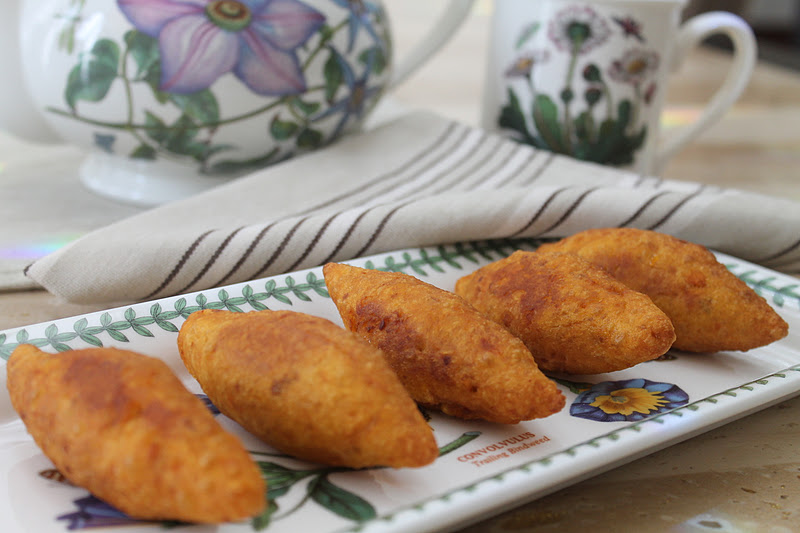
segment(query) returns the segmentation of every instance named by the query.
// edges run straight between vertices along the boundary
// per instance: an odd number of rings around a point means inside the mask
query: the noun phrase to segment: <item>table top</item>
[[[564,531],[587,527],[602,531],[613,529],[659,531],[793,531],[800,516],[800,457],[796,454],[800,435],[800,398],[795,398],[666,449],[468,527],[464,532],[489,532]],[[663,177],[743,189],[800,200],[800,74],[760,62],[748,87],[733,109],[670,162]],[[478,125],[482,87],[482,67],[485,63],[490,3],[479,2],[463,28],[443,50],[391,94],[402,105],[424,108],[466,123]],[[697,114],[724,76],[729,60],[727,53],[701,48],[692,54],[670,82],[665,119],[667,127]],[[99,310],[104,306],[64,303],[42,290],[14,290],[0,293],[0,330]],[[430,4],[421,0],[392,3],[388,8],[395,27],[396,54],[401,57],[431,24]],[[0,158],[13,157],[9,145],[0,143]]]

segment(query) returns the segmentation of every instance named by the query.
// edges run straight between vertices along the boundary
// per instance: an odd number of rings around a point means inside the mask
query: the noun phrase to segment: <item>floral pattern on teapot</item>
[[[516,40],[517,59],[505,70],[507,100],[500,111],[497,121],[499,127],[511,133],[513,137],[526,144],[597,163],[622,166],[633,163],[636,152],[644,146],[648,127],[640,122],[641,109],[652,102],[657,86],[652,79],[661,59],[657,51],[646,49],[639,22],[631,17],[604,17],[591,7],[575,5],[558,11],[547,26],[547,37],[556,47],[552,50],[527,48],[543,25],[538,21],[526,26]],[[535,82],[535,70],[551,59],[551,54],[562,53],[569,55],[565,81],[557,97],[538,91]],[[604,46],[616,33],[633,42],[627,51],[606,66],[585,59],[591,51]],[[632,98],[620,98],[615,102],[610,86],[615,83],[632,87]],[[581,91],[576,90],[577,76],[582,76]],[[578,102],[578,92],[582,92],[582,102]]]
[[[85,14],[87,0],[71,0],[69,11],[55,14],[61,25],[58,42],[59,50],[76,58],[63,87],[64,108],[49,105],[48,112],[95,127],[94,144],[97,149],[145,161],[160,159],[191,163],[201,174],[235,174],[276,162],[297,152],[320,147],[358,124],[377,102],[388,76],[391,43],[384,11],[377,3],[362,0],[331,0],[327,14],[299,0],[117,0],[118,9],[131,26],[123,35],[98,37],[89,47],[76,52],[77,35],[91,17]],[[263,152],[246,154],[230,137],[218,141],[219,132],[240,122],[262,120],[258,130],[264,134]],[[218,83],[235,79],[252,95],[263,97],[250,109],[225,114]],[[112,89],[124,95],[125,120],[115,120],[92,108],[110,101]],[[134,149],[120,148],[122,136],[134,139]],[[312,84],[307,73],[313,68],[318,72]]]

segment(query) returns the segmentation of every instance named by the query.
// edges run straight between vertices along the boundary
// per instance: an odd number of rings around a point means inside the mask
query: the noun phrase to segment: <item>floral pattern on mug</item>
[[[513,64],[509,66],[505,72],[505,76],[512,78],[514,77],[529,78],[535,65],[546,62],[550,55],[549,50],[543,49],[539,49],[521,54]]]
[[[566,74],[561,90],[556,94],[547,94],[536,87],[536,70],[548,59],[547,50],[540,47],[532,50],[526,47],[543,23],[539,21],[526,25],[516,42],[517,60],[505,70],[507,101],[501,108],[497,121],[499,128],[509,131],[516,140],[540,148],[601,164],[628,165],[633,163],[637,152],[644,146],[647,136],[647,126],[639,123],[643,107],[650,104],[657,87],[652,80],[659,65],[660,56],[656,51],[641,47],[630,50],[607,65],[599,64],[591,58],[593,51],[603,49],[616,38],[632,38],[644,43],[640,23],[631,17],[611,17],[607,19],[589,5],[571,5],[557,12],[549,22],[547,37],[553,46],[554,55],[566,54]],[[633,86],[633,97],[625,97],[624,86]]]
[[[641,33],[642,29],[641,24],[636,20],[631,17],[611,17],[620,28],[622,30],[625,37],[634,37],[640,42],[644,42],[645,40]]]
[[[647,79],[657,70],[659,63],[659,54],[653,51],[635,48],[627,51],[620,59],[613,61],[608,70],[609,76],[613,79],[620,82],[630,84],[638,88]]]
[[[558,12],[549,24],[549,38],[553,41],[557,48],[573,55],[585,54],[604,43],[609,37],[611,33],[607,23],[595,10],[588,6],[570,6]]]
[[[276,162],[299,151],[317,148],[335,139],[376,105],[384,86],[391,49],[385,15],[379,4],[365,0],[327,0],[332,8],[324,13],[301,0],[117,0],[117,7],[132,28],[121,35],[99,37],[78,53],[63,90],[67,109],[48,107],[49,112],[96,127],[94,138],[97,149],[143,161],[168,160],[186,163],[209,175],[235,175]],[[231,76],[248,92],[261,98],[250,110],[227,112],[218,83]],[[243,150],[232,135],[218,140],[230,127],[258,120],[265,139],[261,153]],[[59,39],[61,51],[72,54],[84,20],[81,9],[88,9],[84,1],[72,11],[55,15],[64,23]],[[126,119],[98,119],[94,108],[121,96],[125,99]],[[321,74],[322,81],[309,86],[307,73],[313,69]],[[119,139],[133,140],[134,149],[120,148]],[[156,100],[150,105],[148,91]]]

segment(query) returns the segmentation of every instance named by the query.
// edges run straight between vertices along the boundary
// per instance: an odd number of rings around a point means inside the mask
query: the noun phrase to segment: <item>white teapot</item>
[[[385,8],[376,0],[12,0],[0,22],[0,69],[6,76],[0,87],[0,127],[15,135],[38,141],[65,141],[90,150],[80,170],[81,181],[95,192],[127,202],[150,205],[184,197],[261,167],[325,145],[343,133],[358,127],[383,94],[409,75],[448,40],[468,14],[473,0],[452,0],[426,37],[397,67],[393,65],[391,31]]]

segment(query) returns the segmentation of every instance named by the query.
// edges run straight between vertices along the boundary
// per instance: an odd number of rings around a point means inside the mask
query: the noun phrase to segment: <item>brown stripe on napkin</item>
[[[390,220],[399,210],[408,204],[401,204],[390,211],[381,221],[368,239],[366,240],[364,245],[356,252],[355,257],[359,257],[365,255],[369,249],[370,249],[381,234]]]
[[[327,147],[286,161],[188,199],[156,208],[96,231],[31,264],[26,275],[57,295],[74,302],[113,302],[132,301],[207,288],[374,253],[430,245],[535,235],[556,238],[591,227],[617,225],[654,228],[746,259],[780,263],[784,270],[800,269],[800,210],[795,202],[737,191],[705,187],[701,184],[661,179],[579,161],[547,152],[420,111],[363,133],[350,135]]]
[[[416,173],[424,172],[440,163],[449,156],[453,149],[460,145],[473,130],[451,121],[441,135],[409,159],[397,167],[372,179],[362,187],[349,190],[345,193],[320,203],[297,214],[310,214],[342,203],[346,207],[353,203],[353,194],[368,192],[368,197],[360,199],[362,203],[379,202],[384,196],[392,194],[398,187],[391,182],[413,169]],[[220,255],[216,253],[209,261],[202,265],[191,265],[188,254],[156,289],[145,297],[150,298],[166,288],[177,276],[182,269],[198,269],[190,282],[176,292],[185,292],[191,290],[193,286],[199,282]],[[234,265],[217,283],[222,283],[234,276],[248,258],[255,252],[263,241],[267,231],[274,224],[270,224],[246,246]],[[299,222],[285,237],[263,265],[259,269],[252,273],[251,277],[259,276],[271,266],[287,250],[289,242],[299,227]],[[309,246],[295,260],[293,264],[299,264],[317,243],[334,217],[332,217],[319,230]],[[425,165],[420,169],[412,168],[421,162]],[[422,191],[431,183],[422,183]],[[222,247],[226,247],[231,239],[227,239]],[[439,177],[445,176],[443,172]]]
[[[330,217],[322,224],[320,228],[314,236],[311,242],[293,263],[288,268],[289,271],[295,270],[311,252],[320,240],[322,236],[338,214],[335,214]]]
[[[448,167],[433,175],[429,181],[422,181],[410,194],[414,196],[426,195],[435,192],[431,190],[438,181],[447,177],[449,169],[460,164],[474,152],[470,152],[459,158],[451,158],[448,151],[433,156],[433,151],[426,149],[424,154],[417,156],[405,163],[398,169],[383,175],[381,180],[373,180],[372,184],[382,183],[386,177],[399,175],[414,163],[426,159],[424,166],[416,170],[421,174],[429,172],[438,164],[447,163]],[[288,269],[294,269],[305,259],[318,244],[332,223],[342,211],[338,211],[328,218],[319,228],[307,246],[301,250],[294,250],[300,253]],[[361,205],[375,204],[380,205],[393,200],[399,187],[391,187],[387,186],[362,200]],[[276,250],[267,264],[253,274],[252,277],[261,275],[284,251],[288,249],[284,242],[280,248]],[[334,247],[339,250],[343,246],[347,236],[351,235],[360,221],[369,210],[368,208],[344,233],[345,237]],[[458,128],[453,127],[448,129],[450,136],[454,133],[458,133],[456,139],[458,143],[463,142],[470,130],[464,127]],[[441,147],[444,143],[440,139],[431,148]],[[311,214],[315,210],[308,210],[303,214]],[[478,142],[483,142],[485,136],[481,136]],[[335,249],[329,256],[335,255]]]
[[[538,157],[544,157],[544,153],[533,150],[524,150],[521,145],[520,150],[525,153],[525,159],[521,161],[520,165],[511,172],[510,172],[508,176],[497,184],[497,188],[510,185],[521,180],[527,170],[533,168],[532,165],[533,161]]]
[[[578,207],[588,196],[597,190],[597,188],[590,188],[581,193],[566,209],[558,219],[546,229],[540,232],[539,235],[545,235],[553,232],[558,227],[567,220]]]
[[[198,236],[182,254],[178,262],[168,275],[164,281],[150,293],[145,296],[145,298],[149,298],[161,291],[176,277],[184,265],[189,259],[200,244],[205,238],[214,231],[209,230]]]
[[[221,255],[223,251],[227,248],[233,238],[244,228],[239,227],[227,235],[223,241],[214,251],[209,259],[194,279],[187,284],[184,288],[176,292],[180,293],[185,292],[201,278],[211,267]]]
[[[433,194],[440,194],[449,190],[470,190],[478,187],[493,177],[496,173],[504,171],[504,167],[514,161],[512,156],[522,152],[528,152],[527,160],[531,160],[536,152],[527,146],[511,144],[497,137],[493,143],[486,143],[486,134],[480,137],[479,143],[484,145],[483,150],[489,152],[485,155],[480,155],[478,151],[470,151],[460,158],[456,158],[427,181],[422,182],[417,188],[409,192],[405,196],[412,199]],[[385,203],[379,203],[362,212],[345,229],[341,237],[322,262],[331,261],[342,249],[348,240],[355,232],[356,228],[364,222],[366,215]],[[379,221],[371,232],[371,236],[358,253],[365,253],[386,227],[394,213],[412,202],[408,201],[398,205]],[[338,214],[326,221],[296,261],[288,269],[297,268],[316,246],[323,241],[322,237]],[[455,180],[449,177],[456,167],[469,165],[469,169],[459,174]],[[447,176],[448,182],[438,183]],[[472,162],[471,158],[478,157],[478,161]],[[427,170],[433,168],[432,164],[427,166]],[[469,183],[471,178],[474,183]]]
[[[790,265],[798,259],[790,259],[789,257],[792,253],[800,251],[800,240],[793,243],[784,249],[780,250],[774,254],[763,257],[757,260],[757,262],[768,264],[781,266],[786,265]],[[793,270],[794,272],[800,270],[800,267]]]
[[[356,219],[353,224],[351,224],[330,252],[320,264],[325,264],[333,260],[344,246],[362,219],[367,215],[368,211],[362,211]]]
[[[451,122],[442,135],[434,140],[394,168],[366,182],[364,186],[351,189],[332,200],[324,202],[302,211],[296,214],[303,215],[318,212],[340,203],[339,209],[357,205],[376,202],[389,195],[396,193],[399,187],[407,184],[407,180],[429,172],[432,168],[446,160],[458,146],[462,144],[471,130],[464,126]],[[359,197],[358,202],[354,200],[355,195],[367,193],[365,197]],[[420,185],[424,188],[430,184],[426,182]]]
[[[382,186],[381,190],[372,193],[368,200],[379,197],[392,187],[386,184],[396,177],[404,174],[420,161],[426,160],[436,151],[441,150],[448,151],[458,144],[469,131],[469,129],[454,122],[449,122],[441,135],[434,139],[411,157],[396,168],[381,174],[366,182],[348,190],[334,197],[327,199],[316,205],[298,213],[300,215],[307,214],[327,208],[341,202],[351,200],[352,196],[358,192],[367,191],[377,186]],[[441,156],[435,156],[437,160]]]
[[[550,152],[546,152],[546,157],[542,164],[522,183],[525,185],[531,185],[545,173],[555,159],[556,154]]]
[[[661,191],[651,197],[647,200],[637,209],[635,213],[625,220],[618,226],[623,227],[627,227],[633,224],[636,219],[641,217],[650,206],[658,199],[669,193],[666,191]]]
[[[699,195],[702,191],[704,187],[700,187],[696,192],[687,195],[678,202],[659,220],[647,227],[647,229],[656,230],[665,224],[684,206],[693,198]]]
[[[484,183],[498,173],[504,171],[504,167],[510,164],[513,160],[513,156],[519,152],[528,152],[524,162],[529,164],[539,152],[527,146],[518,145],[514,146],[504,142],[508,146],[513,146],[512,155],[500,158],[496,163],[492,163],[493,157],[487,157],[478,162],[476,166],[472,167],[470,172],[462,174],[461,183],[448,184],[448,187],[436,189],[435,193],[439,194],[450,188],[457,190],[463,189],[472,190]],[[401,209],[412,202],[405,202],[397,206],[387,213],[374,228],[370,237],[358,251],[357,255],[365,254],[381,234],[393,216]],[[347,229],[332,251],[328,255],[323,262],[331,261],[342,248],[358,226],[372,209],[369,209],[361,213]],[[478,175],[478,179],[464,188],[463,184],[470,174]],[[426,190],[422,189],[415,192],[417,197]],[[498,151],[492,150],[490,155],[496,155]],[[492,167],[488,169],[483,169],[491,163]],[[502,186],[497,184],[496,189]],[[510,179],[514,179],[513,173]]]
[[[479,180],[483,167],[489,167],[492,162],[498,155],[504,147],[508,150],[513,148],[502,142],[502,140],[486,135],[482,135],[478,149],[470,151],[467,157],[464,158],[463,163],[464,168],[453,168],[439,174],[441,178],[447,178],[446,183],[440,183],[438,187],[434,192],[454,188],[464,189],[468,188],[468,181],[472,179],[477,175]],[[506,161],[506,158],[501,158],[500,163],[501,167]]]
[[[484,168],[490,164],[497,168],[508,163],[509,158],[502,158],[498,163],[494,161],[500,147],[505,145],[506,151],[514,152],[517,147],[498,138],[486,148],[486,133],[481,133],[474,143],[490,153],[476,162],[471,162],[480,152],[476,150],[465,151],[462,155],[454,157],[451,153],[444,153],[432,158],[430,150],[424,155],[431,158],[418,171],[421,176],[430,173],[429,178],[420,180],[416,188],[404,192],[402,196],[416,198],[433,194],[438,194],[449,189],[456,190],[464,188],[467,175],[484,172],[484,179],[488,179],[493,175],[491,171],[486,172]],[[332,251],[326,257],[335,257],[371,209],[391,201],[400,199],[397,194],[398,186],[374,193],[364,203],[366,210],[344,229],[343,235],[334,246]],[[297,268],[322,241],[334,221],[342,212],[332,214],[319,228],[304,248],[293,248],[291,252],[297,256],[287,269],[291,270]],[[453,182],[450,175],[457,167],[473,164],[461,180]],[[463,143],[467,134],[475,132],[461,126],[457,142]],[[389,219],[384,219],[373,231],[373,238],[377,237]],[[289,248],[284,245],[279,252],[271,257],[270,265],[281,253],[288,252]],[[251,275],[251,277],[262,275],[264,268]],[[392,171],[391,175],[398,175],[398,171]],[[413,162],[422,159],[415,156]],[[409,164],[403,164],[402,168],[408,168]],[[445,179],[450,180],[446,183],[439,183]],[[478,181],[474,186],[480,185],[483,181]],[[452,128],[451,132],[458,129]],[[370,247],[368,242],[365,247]],[[365,206],[375,204],[371,207]]]
[[[285,236],[279,245],[263,265],[254,275],[255,276],[263,275],[278,258],[286,247],[291,239],[295,234],[302,224],[308,220],[308,217],[304,217],[294,224],[290,230]]]
[[[219,278],[217,282],[213,286],[221,285],[233,276],[250,256],[253,252],[257,245],[259,243],[275,224],[274,222],[267,225],[259,231],[255,239],[253,239],[235,263],[222,278]]]
[[[564,193],[568,189],[565,187],[552,192],[538,207],[538,208],[532,217],[520,228],[509,235],[509,237],[518,237],[526,233],[526,231],[534,225],[542,216],[548,208],[558,196]]]

